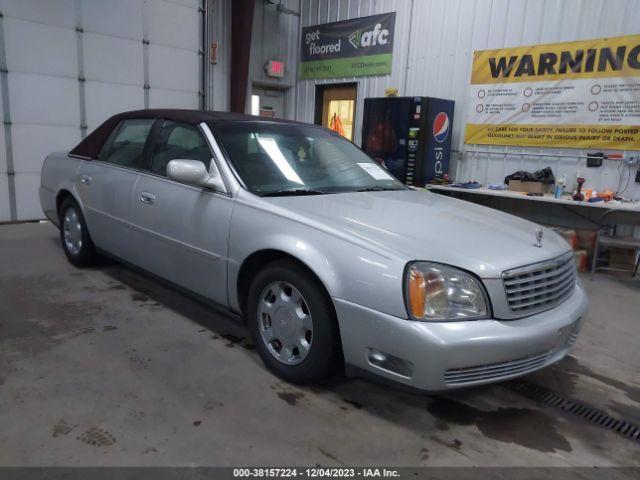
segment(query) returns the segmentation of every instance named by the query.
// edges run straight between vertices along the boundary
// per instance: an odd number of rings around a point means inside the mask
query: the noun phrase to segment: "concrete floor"
[[[49,223],[0,226],[0,465],[313,465],[564,466],[639,466],[640,444],[551,407],[520,395],[502,385],[471,389],[440,397],[415,396],[361,380],[346,379],[339,375],[314,388],[300,388],[284,383],[264,369],[242,327],[153,280],[109,261],[96,268],[79,270],[68,264],[58,243],[57,230]],[[528,380],[640,425],[640,294],[640,281],[599,274],[594,282],[584,278],[593,305],[572,355],[553,367],[529,376]]]

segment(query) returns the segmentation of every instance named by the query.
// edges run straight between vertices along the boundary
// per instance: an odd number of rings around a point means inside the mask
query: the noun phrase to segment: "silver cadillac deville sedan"
[[[90,264],[97,253],[107,254],[163,279],[246,322],[262,360],[274,373],[291,382],[310,382],[325,377],[337,366],[344,365],[349,375],[373,375],[423,391],[438,391],[508,379],[539,369],[563,358],[576,340],[587,305],[586,294],[578,281],[570,248],[561,237],[528,221],[477,205],[405,187],[350,142],[328,130],[312,125],[225,113],[179,110],[147,110],[122,113],[109,119],[71,151],[51,154],[44,162],[39,198],[45,215],[59,227],[62,246],[70,262],[80,267]]]

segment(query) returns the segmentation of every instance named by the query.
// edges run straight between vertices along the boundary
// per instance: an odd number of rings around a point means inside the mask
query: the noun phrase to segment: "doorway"
[[[282,89],[259,86],[254,85],[252,89],[251,104],[251,114],[253,115],[271,118],[284,118],[284,90]]]
[[[315,123],[330,129],[336,131],[352,142],[354,138],[355,114],[357,91],[357,83],[347,83],[341,84],[316,85],[315,113]]]

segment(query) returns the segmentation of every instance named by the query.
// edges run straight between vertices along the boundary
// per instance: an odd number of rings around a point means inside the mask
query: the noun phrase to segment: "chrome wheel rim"
[[[70,207],[65,210],[63,218],[63,235],[66,248],[72,255],[77,255],[80,251],[82,247],[82,227],[79,215],[74,207]]]
[[[300,292],[290,283],[281,281],[271,283],[264,288],[260,296],[257,312],[260,335],[269,352],[279,361],[287,365],[295,365],[301,363],[309,353],[313,339],[313,324],[311,314],[306,301]]]

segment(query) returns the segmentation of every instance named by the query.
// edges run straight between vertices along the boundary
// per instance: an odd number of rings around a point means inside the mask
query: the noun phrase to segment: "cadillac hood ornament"
[[[541,248],[542,246],[543,231],[542,227],[538,226],[536,229],[536,241],[535,245],[537,248]]]

